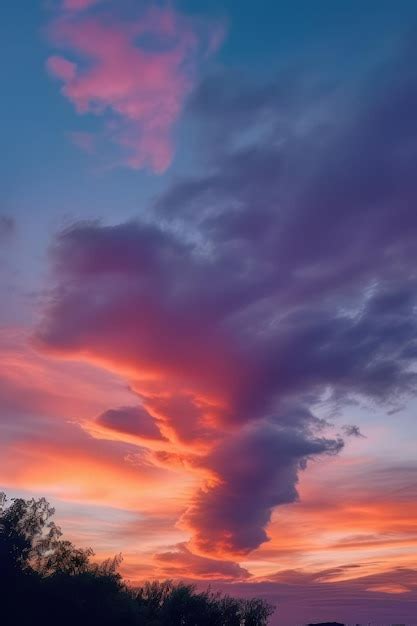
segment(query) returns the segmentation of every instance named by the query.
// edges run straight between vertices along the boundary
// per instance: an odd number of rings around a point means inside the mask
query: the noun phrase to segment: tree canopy
[[[1,591],[0,622],[5,626],[49,624],[95,626],[266,626],[274,608],[263,600],[258,598],[246,599],[236,598],[209,590],[200,592],[192,585],[171,581],[149,581],[138,588],[129,587],[118,572],[121,554],[98,564],[92,561],[93,551],[89,548],[80,548],[64,538],[60,529],[53,520],[54,510],[45,498],[27,500],[20,498],[8,500],[4,494],[0,494],[0,585]]]

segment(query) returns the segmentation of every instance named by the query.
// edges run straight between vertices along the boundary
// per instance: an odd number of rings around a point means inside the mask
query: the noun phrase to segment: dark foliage
[[[1,596],[0,621],[3,626],[50,624],[67,626],[265,626],[274,608],[260,599],[238,599],[210,591],[198,592],[194,586],[170,581],[160,582],[148,582],[138,589],[128,587],[117,571],[121,555],[98,564],[91,563],[92,550],[78,548],[63,538],[61,531],[52,519],[54,510],[44,498],[37,500],[13,499],[8,503],[4,494],[0,494],[0,580]]]

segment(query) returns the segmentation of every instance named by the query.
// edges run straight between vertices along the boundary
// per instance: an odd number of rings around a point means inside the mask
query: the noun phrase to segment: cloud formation
[[[96,4],[97,4],[103,0],[62,0],[62,8],[66,10],[73,11],[81,11],[87,9]]]
[[[141,482],[144,495],[150,489],[157,490],[156,485],[167,472],[145,463],[136,446],[116,441],[99,441],[91,437],[81,426],[82,421],[88,419],[93,412],[101,411],[112,399],[122,401],[131,395],[113,376],[84,364],[50,360],[39,354],[28,344],[26,332],[10,327],[0,331],[0,427],[1,431],[0,452],[2,460],[1,487],[10,490],[32,489],[50,493],[56,492],[58,486],[67,499],[83,499],[92,502],[105,502],[111,492],[114,505],[136,502],[138,497],[137,482]],[[135,463],[127,461],[128,454],[135,454]]]
[[[121,407],[117,409],[109,409],[96,418],[96,423],[110,430],[136,436],[146,440],[154,440],[161,441],[163,438],[152,417],[142,406],[129,406],[127,407]]]
[[[322,86],[288,83],[285,76],[271,85],[246,85],[240,77],[222,76],[204,82],[189,109],[205,128],[207,160],[204,174],[174,183],[155,203],[152,223],[134,222],[112,226],[91,222],[77,224],[58,235],[52,252],[57,284],[36,337],[43,350],[90,360],[123,374],[165,436],[180,450],[184,462],[207,478],[181,520],[193,533],[193,544],[200,553],[247,553],[267,540],[266,530],[275,506],[296,500],[299,471],[313,458],[338,452],[343,443],[328,431],[316,411],[323,403],[334,408],[341,402],[361,399],[395,405],[403,394],[415,393],[417,344],[415,250],[416,213],[413,163],[417,154],[417,123],[413,112],[417,104],[417,80],[398,57],[369,78],[365,98]]]
[[[146,168],[161,173],[169,166],[174,153],[173,131],[186,99],[194,84],[200,59],[214,51],[213,41],[220,43],[220,28],[216,24],[205,26],[184,16],[174,9],[170,3],[139,3],[133,14],[125,14],[117,3],[107,3],[90,13],[87,9],[98,3],[93,0],[66,0],[58,14],[49,25],[48,32],[51,43],[65,54],[52,54],[47,61],[47,69],[52,76],[63,83],[62,94],[72,103],[79,114],[91,114],[101,116],[104,122],[104,136],[121,148],[121,162],[134,169]]]
[[[156,559],[163,568],[165,576],[177,578],[184,578],[184,571],[187,578],[210,580],[243,580],[249,578],[249,572],[234,562],[222,559],[215,559],[194,554],[188,549],[187,545],[182,543],[177,545],[174,550],[160,553],[155,556]]]
[[[315,456],[338,453],[343,445],[341,441],[309,437],[298,429],[282,428],[266,424],[245,429],[216,448],[206,461],[218,478],[213,486],[201,490],[196,496],[192,505],[182,519],[194,532],[197,546],[208,553],[214,549],[218,553],[249,552],[268,540],[265,529],[269,524],[272,511],[276,506],[296,502],[298,495],[296,490],[299,470],[305,467],[307,460]]]

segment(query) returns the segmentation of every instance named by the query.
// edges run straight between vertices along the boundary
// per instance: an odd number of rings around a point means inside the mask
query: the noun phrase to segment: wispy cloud
[[[156,172],[162,172],[170,165],[174,152],[173,132],[187,97],[195,83],[200,63],[220,45],[222,29],[220,25],[205,23],[187,17],[174,9],[170,3],[139,3],[133,14],[124,15],[121,5],[116,2],[106,3],[89,13],[89,7],[98,4],[92,0],[66,0],[48,27],[50,42],[65,54],[52,54],[47,61],[47,69],[52,76],[63,83],[62,94],[72,103],[79,114],[91,114],[102,118],[104,127],[102,135],[120,147],[119,162],[136,169],[147,168]]]

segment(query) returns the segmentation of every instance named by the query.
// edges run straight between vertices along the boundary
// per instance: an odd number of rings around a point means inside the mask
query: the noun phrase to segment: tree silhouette
[[[0,592],[2,600],[0,607],[0,622],[2,626],[58,624],[62,626],[212,626],[265,626],[274,608],[261,599],[238,599],[210,591],[198,592],[194,586],[170,581],[146,583],[138,589],[129,588],[118,572],[121,554],[97,564],[91,561],[93,550],[76,547],[62,536],[62,532],[52,519],[55,512],[45,498],[26,500],[19,498],[8,501],[4,494],[0,494]]]

